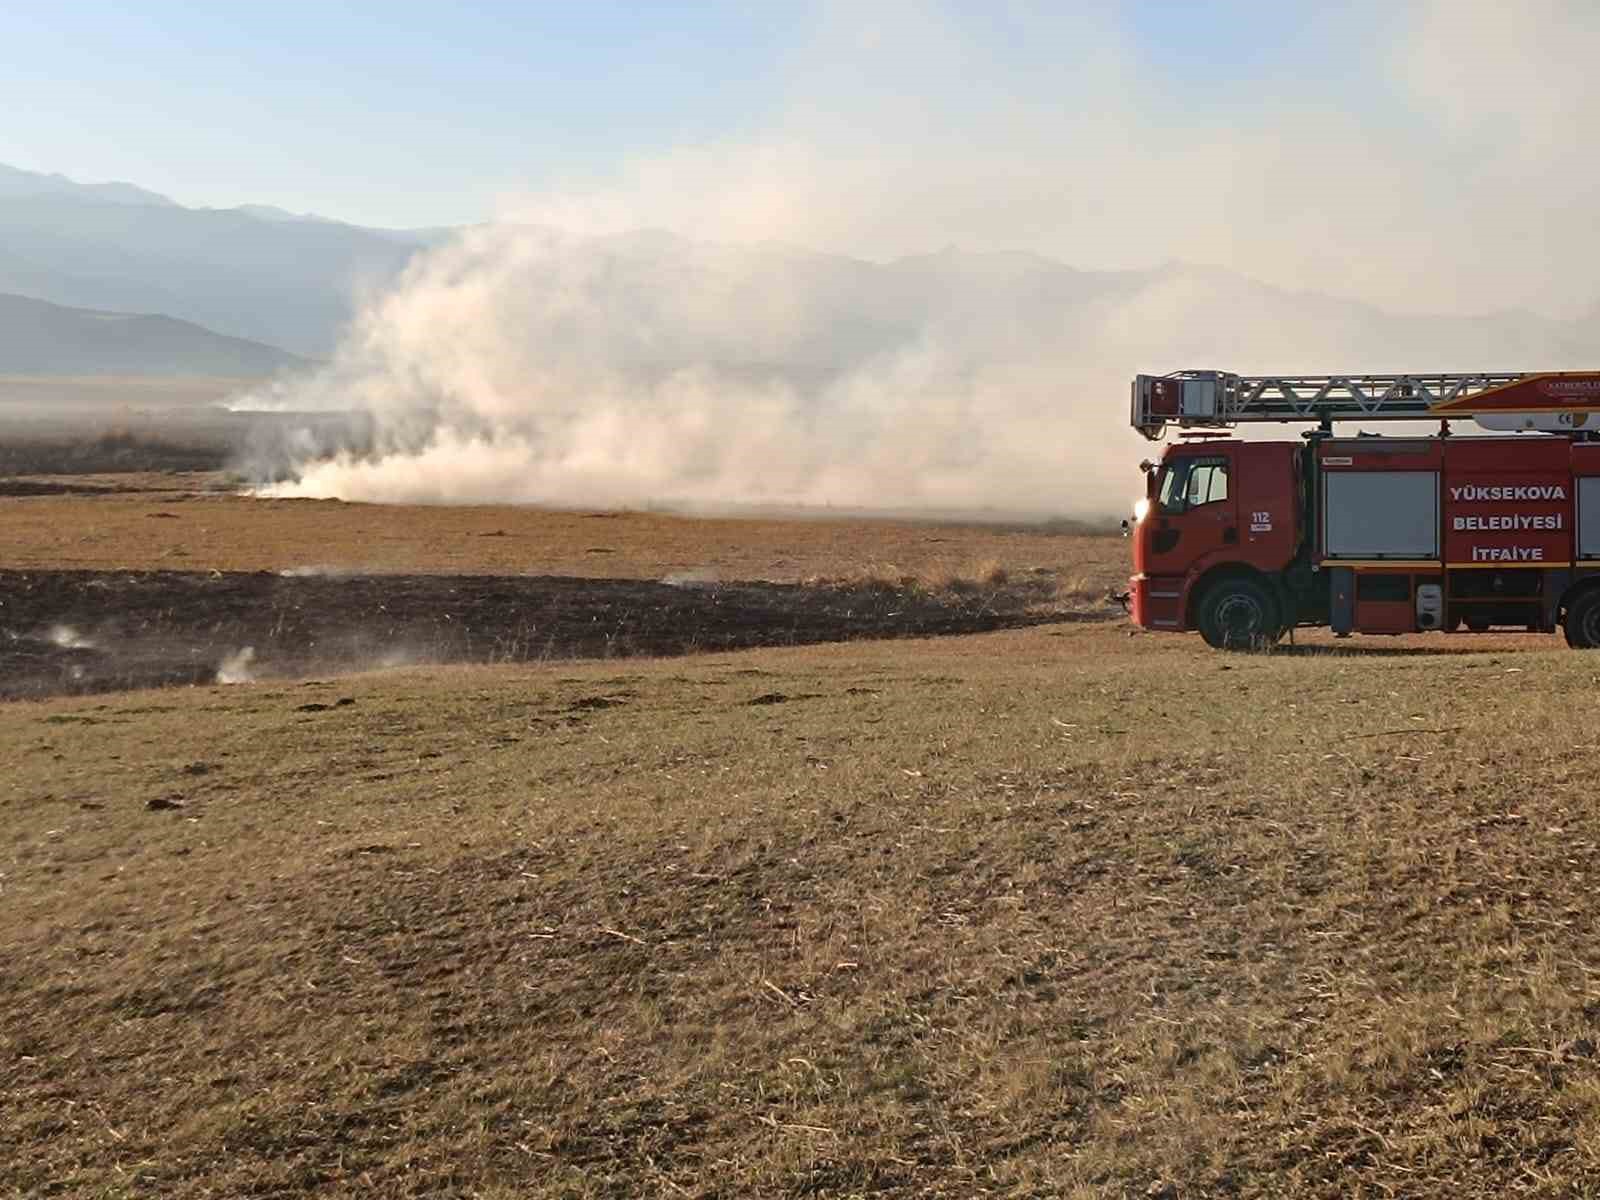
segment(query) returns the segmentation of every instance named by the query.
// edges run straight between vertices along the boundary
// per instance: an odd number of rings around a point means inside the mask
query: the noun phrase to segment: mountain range
[[[64,307],[27,297],[0,294],[0,375],[125,375],[257,377],[308,365],[308,360],[259,342],[217,334],[198,325],[159,314],[134,314]]]
[[[1042,343],[1131,371],[1210,366],[1234,371],[1544,369],[1593,363],[1593,320],[1558,321],[1519,311],[1472,317],[1396,316],[1357,301],[1272,287],[1222,269],[1177,264],[1141,271],[1084,272],[1033,254],[948,251],[882,263],[771,246],[724,246],[645,231],[583,242],[581,253],[598,265],[587,300],[619,310],[602,328],[600,353],[814,372],[843,366],[936,334],[942,346],[966,346],[975,362],[1026,358]],[[128,182],[88,184],[0,165],[0,374],[130,372],[261,374],[330,356],[362,299],[392,286],[419,250],[445,243],[460,230],[379,230],[256,204],[227,209],[191,208]],[[687,294],[695,309],[652,319]],[[521,320],[514,290],[500,321]],[[563,336],[532,320],[527,337]],[[701,318],[722,305],[741,318]]]
[[[382,288],[394,279],[415,251],[439,237],[439,232],[370,229],[252,206],[230,209],[189,208],[129,183],[79,184],[64,178],[0,167],[0,291],[71,307],[142,314],[160,314],[197,324],[218,334],[265,343],[303,357],[329,354],[364,290]]]

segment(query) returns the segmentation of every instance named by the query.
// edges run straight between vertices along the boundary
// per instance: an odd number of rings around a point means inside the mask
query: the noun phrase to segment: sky
[[[1085,268],[1145,267],[1172,260],[1216,264],[1286,287],[1359,297],[1398,311],[1478,312],[1517,306],[1564,317],[1590,311],[1598,292],[1584,261],[1599,252],[1600,169],[1591,151],[1600,133],[1600,6],[1563,0],[1353,0],[1337,5],[1258,0],[986,0],[707,0],[703,3],[174,4],[70,1],[0,7],[7,70],[0,77],[0,162],[90,180],[125,179],[197,206],[266,203],[376,226],[434,226],[498,218],[589,231],[655,226],[714,240],[782,242],[881,260],[947,246],[1039,252]]]
[[[126,179],[199,207],[269,202],[294,211],[314,210],[357,223],[398,227],[469,223],[491,217],[508,195],[573,178],[601,178],[639,155],[726,143],[770,126],[803,100],[819,57],[845,72],[881,70],[871,52],[894,49],[917,6],[809,4],[797,0],[390,4],[341,2],[208,5],[66,1],[58,5],[0,7],[0,43],[7,47],[0,106],[13,116],[0,129],[0,162],[87,180]],[[969,66],[984,89],[1048,94],[1053,72],[1080,57],[1083,37],[1118,41],[1143,63],[1151,86],[1221,110],[1258,103],[1248,80],[1265,76],[1320,24],[1290,4],[1167,0],[1089,5],[1000,3],[929,5],[926,14],[969,43]],[[946,79],[934,89],[957,98],[964,84]],[[831,45],[841,39],[862,59],[852,64]]]
[[[394,4],[337,2],[209,5],[67,1],[59,5],[0,5],[0,44],[7,47],[0,108],[13,115],[0,129],[0,162],[89,180],[126,179],[191,205],[221,207],[250,202],[321,212],[360,224],[405,227],[469,223],[492,217],[499,196],[557,177],[596,172],[634,153],[738,135],[767,116],[780,98],[772,83],[790,47],[808,36],[816,15],[803,4],[773,3],[480,3]]]

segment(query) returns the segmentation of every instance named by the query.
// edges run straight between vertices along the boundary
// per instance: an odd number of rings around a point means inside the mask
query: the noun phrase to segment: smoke
[[[349,578],[359,573],[349,567],[321,565],[301,565],[278,570],[278,576],[285,578]]]
[[[47,635],[47,640],[59,648],[75,650],[92,650],[97,648],[97,643],[82,634],[72,626],[58,624],[51,627]]]
[[[706,588],[715,586],[720,580],[720,575],[714,568],[702,567],[687,570],[672,572],[663,577],[660,582],[668,586],[680,588]]]
[[[252,670],[255,654],[253,647],[247,646],[226,656],[219,666],[216,675],[216,683],[225,685],[255,683],[255,676]]]
[[[1063,326],[1061,309],[1013,293],[1043,288],[1079,309],[1096,299],[1069,270],[1023,258],[936,256],[890,266],[778,249],[697,243],[659,233],[581,239],[511,225],[476,230],[415,262],[396,290],[372,304],[332,368],[249,400],[255,405],[353,405],[372,415],[379,453],[307,462],[298,480],[271,493],[398,501],[704,506],[751,504],[1066,510],[1106,482],[1104,451],[1118,435],[1114,422],[1078,427],[1069,389],[1086,374],[1076,356],[1085,332]],[[1106,372],[1104,395],[1126,388]],[[1080,460],[1064,473],[1064,450]]]
[[[1261,59],[1238,71],[1200,53],[1159,57],[1108,18],[1056,8],[987,10],[899,5],[833,8],[787,65],[785,103],[744,137],[635,157],[601,178],[562,182],[507,201],[504,219],[418,257],[393,291],[372,300],[327,369],[242,400],[242,407],[358,410],[372,420],[372,451],[306,452],[273,494],[395,501],[691,506],[759,504],[1099,513],[1124,507],[1140,445],[1125,428],[1127,381],[1133,373],[1199,366],[1239,371],[1526,369],[1592,365],[1592,272],[1572,268],[1599,253],[1600,174],[1584,148],[1600,130],[1591,57],[1600,47],[1600,15],[1559,3],[1504,7],[1440,2],[1404,8],[1359,4],[1278,29]]]

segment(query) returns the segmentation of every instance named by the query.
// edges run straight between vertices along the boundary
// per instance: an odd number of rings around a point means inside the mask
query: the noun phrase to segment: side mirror
[[[1126,538],[1130,535],[1131,527],[1129,519],[1124,518],[1121,522],[1121,528],[1122,536]]]

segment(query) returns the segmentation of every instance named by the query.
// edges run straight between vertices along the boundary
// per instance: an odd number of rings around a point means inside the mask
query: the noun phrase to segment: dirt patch
[[[35,476],[14,482],[102,487],[92,496],[53,489],[0,502],[0,566],[12,569],[280,571],[301,568],[333,568],[358,573],[545,575],[680,582],[686,586],[728,580],[881,582],[894,591],[907,576],[936,591],[944,582],[993,591],[992,568],[999,565],[1009,582],[1052,580],[1062,598],[1096,599],[1127,582],[1129,545],[1119,537],[1087,534],[1069,522],[946,521],[842,516],[835,513],[695,517],[653,512],[590,512],[509,506],[391,506],[303,500],[268,500],[225,494],[228,484],[220,474]],[[183,520],[151,520],[149,513],[181,503]]]
[[[12,699],[158,686],[226,682],[416,663],[521,662],[557,659],[659,655],[857,639],[969,633],[1090,616],[1042,608],[1027,589],[995,590],[981,596],[941,596],[867,586],[817,587],[768,583],[707,584],[691,588],[637,580],[491,576],[278,574],[261,572],[0,571],[0,698]]]

